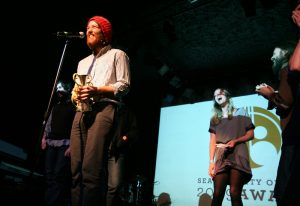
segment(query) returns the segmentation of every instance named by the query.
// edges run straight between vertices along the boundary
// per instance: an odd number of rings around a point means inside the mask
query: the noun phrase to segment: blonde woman
[[[254,129],[255,127],[244,108],[235,108],[234,106],[229,92],[222,88],[217,88],[214,93],[214,104],[213,109],[214,113],[211,119],[209,130],[210,134],[209,161],[209,167],[208,172],[214,183],[214,191],[211,206],[221,206],[223,201],[227,185],[230,185],[230,194],[232,206],[243,206],[241,194],[244,184],[248,183],[252,177],[251,167],[250,167],[248,147],[246,143],[254,138]]]

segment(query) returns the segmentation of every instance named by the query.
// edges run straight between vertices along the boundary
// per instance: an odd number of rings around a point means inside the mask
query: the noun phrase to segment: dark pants
[[[299,144],[296,144],[282,147],[282,152],[279,164],[274,194],[278,206],[293,205],[300,200],[298,200],[299,195],[297,187],[299,187],[300,183],[300,149]]]
[[[125,156],[124,154],[120,154],[117,158],[114,156],[109,156],[107,168],[108,175],[107,186],[106,205],[107,206],[121,206],[122,204],[122,200],[120,192],[121,192],[123,184],[124,176],[124,166]]]
[[[70,204],[70,199],[71,179],[70,162],[70,158],[65,156],[64,154],[68,146],[54,147],[48,146],[46,150],[45,161],[46,183],[46,201],[45,206],[66,206]]]
[[[105,204],[106,172],[108,144],[111,137],[111,130],[113,125],[114,113],[114,106],[107,103],[100,103],[94,106],[93,111],[85,113],[77,112],[73,122],[71,134],[71,158],[72,180],[72,206],[101,206]]]

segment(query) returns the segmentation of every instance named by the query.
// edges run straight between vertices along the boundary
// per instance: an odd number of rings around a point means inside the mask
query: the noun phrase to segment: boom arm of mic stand
[[[61,72],[61,70],[63,63],[67,46],[68,46],[69,41],[67,38],[66,40],[61,57],[58,68],[54,83],[52,89],[50,97],[46,111],[44,115],[44,118],[42,124],[42,128],[41,128],[37,144],[36,143],[36,148],[34,152],[38,155],[36,155],[36,160],[33,161],[33,164],[30,171],[30,176],[32,176],[36,169],[39,163],[40,157],[42,152],[41,147],[41,142],[44,132],[47,121],[50,114],[53,98],[56,88],[57,83]]]

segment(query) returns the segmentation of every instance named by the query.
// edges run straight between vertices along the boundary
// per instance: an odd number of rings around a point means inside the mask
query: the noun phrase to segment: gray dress
[[[241,143],[237,145],[236,144],[235,148],[231,149],[216,147],[215,154],[215,174],[223,172],[231,168],[233,168],[243,172],[245,175],[245,180],[244,185],[251,180],[252,175],[249,158],[249,153],[248,148],[246,143]],[[243,136],[248,130],[256,128],[255,127],[251,119],[244,108],[238,108],[233,114],[232,119],[224,118],[220,122],[219,124],[215,124],[211,121],[210,124],[209,132],[216,134],[216,143],[219,144],[221,143],[224,144],[233,139]]]

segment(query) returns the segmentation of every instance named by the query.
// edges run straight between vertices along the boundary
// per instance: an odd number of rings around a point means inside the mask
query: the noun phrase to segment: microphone
[[[58,32],[57,31],[56,36],[59,37],[70,39],[78,39],[76,38],[83,39],[85,37],[85,33],[81,31],[82,32],[68,32],[64,31],[62,32]]]

